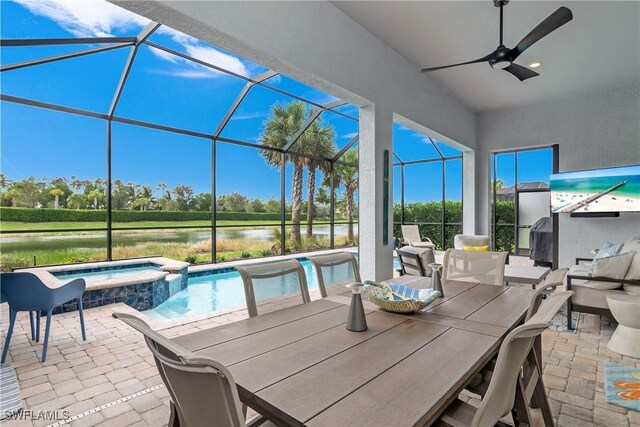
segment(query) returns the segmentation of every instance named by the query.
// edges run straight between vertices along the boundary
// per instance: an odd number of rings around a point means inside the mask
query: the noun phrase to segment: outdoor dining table
[[[458,282],[444,283],[444,297],[435,301],[423,311],[408,315],[386,312],[368,301],[364,302],[368,328],[364,333],[345,330],[350,300],[348,293],[333,296],[175,338],[175,342],[200,355],[212,357],[227,366],[235,379],[242,402],[278,425],[340,426],[402,426],[427,425],[435,421],[468,383],[472,376],[494,356],[506,334],[524,319],[533,291],[528,289]]]

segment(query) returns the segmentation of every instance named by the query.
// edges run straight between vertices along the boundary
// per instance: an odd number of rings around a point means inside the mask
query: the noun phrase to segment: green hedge
[[[106,222],[106,210],[80,210],[68,209],[0,207],[0,220],[5,221],[34,223],[45,222]],[[205,221],[211,219],[211,212],[205,211],[112,211],[113,222],[161,221]],[[224,220],[254,221],[275,220],[280,220],[280,213],[232,212],[217,212],[217,219]],[[289,213],[286,219],[290,219]]]
[[[405,224],[431,222],[440,224],[434,225],[419,224],[420,236],[430,238],[438,249],[453,247],[453,237],[462,232],[460,225],[445,225],[445,241],[443,246],[442,237],[442,203],[437,201],[424,202],[405,203],[404,216]],[[513,224],[515,216],[515,204],[511,201],[496,201],[496,250],[514,252],[514,240],[513,225],[509,226],[499,224]],[[445,224],[462,223],[462,201],[445,201]],[[401,223],[401,205],[396,203],[394,207],[394,222]],[[396,224],[394,228],[394,236],[400,239],[402,235],[400,225]]]

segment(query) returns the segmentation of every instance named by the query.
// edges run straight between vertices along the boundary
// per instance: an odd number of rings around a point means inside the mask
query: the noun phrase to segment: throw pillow
[[[598,251],[594,259],[598,259],[613,256],[619,254],[621,249],[623,245],[622,243],[616,244],[610,242],[606,242]]]
[[[470,246],[465,245],[463,248],[464,250],[475,251],[489,251],[489,247],[488,245],[482,246]]]
[[[628,252],[635,251],[636,255],[632,261],[628,272],[625,278],[632,280],[640,280],[640,235],[632,238],[625,242],[621,252]],[[635,285],[628,285],[631,286],[637,286]]]
[[[617,255],[604,258],[595,259],[593,263],[593,268],[591,276],[596,277],[605,277],[613,279],[621,279],[625,277],[629,269],[632,260],[635,255],[635,251]],[[612,282],[590,281],[585,284],[585,286],[597,289],[610,290],[622,287],[621,283]]]

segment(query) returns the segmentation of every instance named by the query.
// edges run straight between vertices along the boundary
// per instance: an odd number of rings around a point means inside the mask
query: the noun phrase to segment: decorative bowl
[[[369,299],[373,303],[385,310],[397,313],[411,313],[423,309],[440,296],[439,292],[428,289],[415,289],[400,285],[389,284],[384,282],[378,283],[370,281],[365,281],[364,293]]]

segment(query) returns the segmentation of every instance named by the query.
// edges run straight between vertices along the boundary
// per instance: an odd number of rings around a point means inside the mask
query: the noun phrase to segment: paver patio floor
[[[25,409],[36,411],[55,410],[68,411],[70,426],[108,425],[112,426],[147,425],[157,426],[166,424],[169,417],[169,397],[155,368],[151,355],[139,334],[111,316],[113,312],[136,312],[122,303],[85,310],[87,341],[81,341],[78,312],[54,315],[47,360],[43,365],[39,360],[43,345],[29,341],[29,321],[26,313],[19,314],[8,360],[14,364],[20,385]],[[640,360],[616,354],[607,349],[606,344],[616,325],[595,315],[582,314],[577,334],[549,331],[543,333],[544,378],[554,416],[559,426],[613,426],[620,427],[640,425],[640,413],[606,403],[604,391],[604,362],[611,361],[640,367]],[[246,310],[242,309],[178,326],[165,328],[160,331],[170,337],[212,327],[247,317]],[[12,421],[8,425],[49,425],[55,422],[50,420]],[[0,306],[2,325],[7,325],[7,306]],[[330,293],[343,292],[343,287],[329,287]],[[320,297],[317,292],[311,294],[313,299]],[[279,300],[279,305],[290,301]]]

